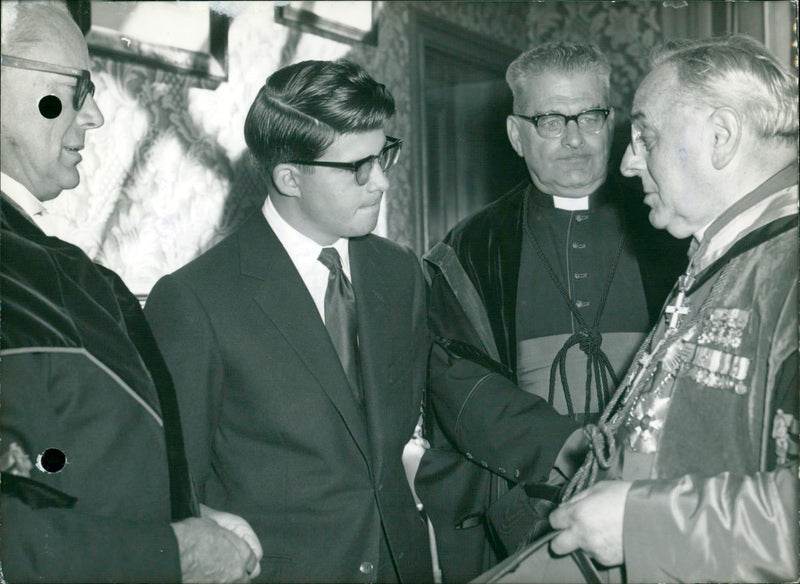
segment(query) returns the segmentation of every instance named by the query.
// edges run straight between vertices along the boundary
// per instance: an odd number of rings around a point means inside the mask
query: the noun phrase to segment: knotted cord
[[[554,358],[551,368],[548,398],[548,403],[553,406],[555,390],[556,375],[559,373],[569,416],[574,419],[575,415],[568,384],[566,365],[566,359],[569,349],[576,345],[587,355],[586,368],[585,399],[584,415],[588,418],[590,411],[592,381],[594,377],[599,411],[603,411],[609,392],[608,375],[616,386],[619,381],[607,356],[602,349],[602,336],[599,331],[599,324],[624,245],[624,234],[620,235],[618,247],[607,276],[592,326],[588,325],[546,257],[539,243],[528,224],[527,199],[526,199],[523,225],[532,242],[537,255],[578,323],[578,330],[569,337]]]
[[[643,378],[649,372],[651,376],[656,372],[650,366],[663,360],[664,351],[668,348],[679,331],[689,329],[694,326],[708,307],[715,304],[733,269],[729,258],[728,263],[721,267],[718,279],[712,286],[706,298],[688,321],[678,326],[668,328],[653,348],[648,352],[658,327],[653,328],[638,350],[631,368],[622,383],[617,389],[596,425],[586,425],[583,430],[590,442],[591,447],[583,463],[564,489],[561,501],[566,502],[577,493],[590,487],[595,483],[600,469],[607,470],[615,458],[617,447],[615,435],[639,400],[637,400],[647,384]],[[692,275],[692,261],[690,261],[684,276],[679,279],[680,286],[685,286],[694,279]],[[665,313],[663,309],[659,318],[663,318]]]

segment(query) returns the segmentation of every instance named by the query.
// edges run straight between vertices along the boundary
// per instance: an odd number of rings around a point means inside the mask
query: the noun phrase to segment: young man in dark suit
[[[62,3],[20,3],[6,1],[2,3],[2,85],[0,183],[0,286],[2,309],[0,424],[0,580],[12,582],[246,582],[256,573],[260,548],[251,529],[241,518],[197,505],[190,483],[174,386],[135,296],[128,290],[116,274],[92,262],[79,248],[45,234],[36,222],[47,211],[42,203],[79,184],[78,167],[87,132],[101,126],[105,120],[94,100],[88,49],[81,33]]]
[[[419,418],[428,342],[425,318],[425,286],[418,260],[411,251],[370,233],[377,224],[380,202],[389,185],[387,174],[399,155],[400,141],[385,135],[383,125],[395,113],[393,96],[359,67],[346,61],[307,61],[283,68],[269,77],[253,103],[245,123],[245,137],[265,179],[267,197],[262,208],[247,219],[229,238],[155,285],[145,309],[175,378],[182,416],[187,420],[187,454],[204,503],[240,513],[251,522],[263,544],[262,578],[273,581],[422,582],[432,579],[426,527],[416,508],[400,458]]]

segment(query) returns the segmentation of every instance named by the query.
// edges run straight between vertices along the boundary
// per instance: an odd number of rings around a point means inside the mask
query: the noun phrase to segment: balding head
[[[64,3],[31,1],[21,2],[2,0],[2,49],[4,54],[35,59],[44,50],[55,49],[63,55],[62,59],[51,62],[68,67],[85,68],[76,63],[68,62],[67,56],[73,53],[86,57],[88,63],[88,51],[81,31],[72,18]]]
[[[90,62],[86,44],[80,30],[70,16],[64,4],[55,2],[8,2],[4,0],[2,4],[3,31],[2,38],[3,65],[0,80],[3,102],[0,112],[0,166],[3,172],[24,185],[31,193],[42,201],[52,199],[65,189],[75,188],[80,180],[76,167],[81,160],[79,152],[85,145],[85,131],[102,125],[103,118],[91,95],[87,96],[78,111],[73,107],[80,70],[89,70]],[[73,70],[78,74],[66,73],[58,67]]]

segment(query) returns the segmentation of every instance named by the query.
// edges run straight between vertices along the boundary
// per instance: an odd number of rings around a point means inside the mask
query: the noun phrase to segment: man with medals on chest
[[[596,426],[586,428],[593,447],[564,492],[562,504],[549,517],[556,531],[550,546],[534,545],[481,579],[486,582],[585,581],[568,567],[592,557],[604,580],[635,582],[785,582],[797,578],[798,512],[798,250],[797,81],[758,43],[748,37],[735,36],[668,47],[654,58],[654,68],[638,88],[633,106],[631,142],[622,163],[623,174],[641,177],[653,225],[692,242],[689,265],[676,284],[657,325],[638,352],[634,364]],[[547,552],[572,555],[554,561]]]
[[[655,258],[654,238],[667,238],[647,224],[644,204],[637,224],[631,196],[607,173],[615,118],[610,102],[610,65],[595,45],[562,42],[546,44],[524,53],[509,66],[506,77],[514,98],[514,113],[507,117],[507,133],[514,150],[524,159],[531,178],[458,225],[424,257],[431,276],[430,324],[441,340],[431,355],[429,435],[433,448],[423,460],[416,487],[435,523],[445,578],[468,579],[492,563],[491,553],[511,552],[530,535],[535,523],[545,524],[543,513],[529,497],[543,495],[530,485],[546,483],[563,442],[579,425],[596,419],[653,322],[675,278],[685,264],[685,254]],[[502,374],[478,387],[463,369],[471,367],[479,352]],[[459,499],[451,488],[439,490],[443,471],[434,470],[461,457],[463,465],[452,464],[449,478],[465,495]],[[475,573],[462,556],[466,545],[473,561],[484,561]],[[514,482],[528,486],[503,496]],[[490,506],[491,528],[482,517]],[[436,457],[444,449],[452,456]],[[448,501],[436,500],[444,491]]]

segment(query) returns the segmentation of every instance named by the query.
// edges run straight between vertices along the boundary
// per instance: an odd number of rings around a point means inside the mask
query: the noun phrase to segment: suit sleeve
[[[190,286],[171,275],[160,279],[148,297],[145,308],[145,313],[174,380],[184,432],[187,457],[191,473],[196,481],[201,501],[205,501],[205,484],[211,473],[211,462],[214,433],[217,426],[222,392],[222,362],[207,313]]]
[[[410,261],[411,265],[410,272],[414,274],[413,297],[411,314],[412,322],[412,337],[415,351],[413,356],[414,380],[414,390],[420,392],[415,398],[422,408],[424,391],[427,374],[427,361],[432,339],[427,321],[427,302],[428,298],[425,281],[420,263],[413,251],[409,250]]]
[[[448,439],[469,458],[503,477],[518,482],[532,483],[546,481],[563,444],[578,426],[567,417],[558,414],[545,400],[521,390],[498,369],[455,354],[436,342],[432,348],[429,361],[429,393],[436,419]],[[477,336],[444,278],[435,276],[431,280],[429,321],[434,334],[475,346]]]
[[[177,541],[169,524],[143,524],[81,513],[71,509],[33,509],[15,498],[3,496],[0,500],[0,567],[7,582],[54,582],[61,581],[86,582],[179,582],[181,577]]]

